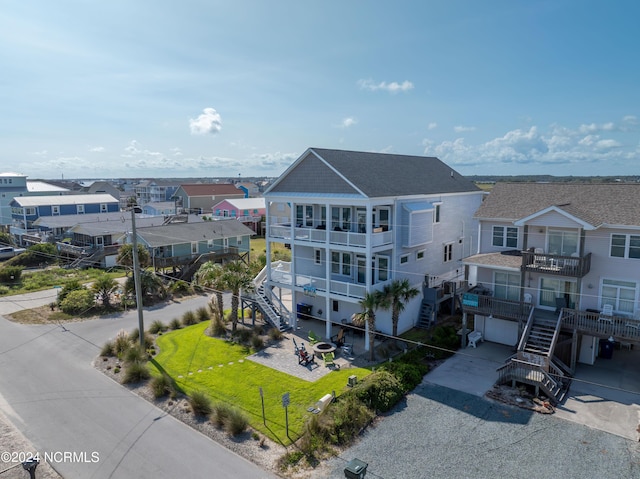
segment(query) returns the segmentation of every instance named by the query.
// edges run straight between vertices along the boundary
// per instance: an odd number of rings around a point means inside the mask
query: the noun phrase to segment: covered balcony
[[[340,245],[359,248],[366,248],[367,234],[353,231],[345,231],[339,228],[329,231],[323,226],[311,227],[297,226],[292,228],[291,224],[275,224],[269,226],[269,235],[271,239],[280,239],[287,242],[294,240],[297,242],[312,243],[327,243],[335,245]],[[375,247],[392,244],[393,240],[393,231],[384,231],[383,228],[373,228],[371,235],[371,246]]]

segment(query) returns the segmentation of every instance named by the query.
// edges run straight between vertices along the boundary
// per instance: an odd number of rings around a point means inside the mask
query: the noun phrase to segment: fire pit
[[[318,342],[312,346],[314,352],[318,358],[321,358],[323,353],[325,354],[335,352],[336,350],[336,344],[327,342]]]

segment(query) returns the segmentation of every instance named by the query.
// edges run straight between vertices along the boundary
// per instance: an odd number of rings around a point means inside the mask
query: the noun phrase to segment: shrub
[[[354,438],[374,419],[375,415],[369,408],[352,393],[348,393],[338,397],[329,410],[332,428],[331,433],[331,441],[338,445],[346,445]]]
[[[247,416],[243,412],[236,408],[231,408],[230,414],[227,419],[225,423],[225,430],[231,435],[235,436],[243,433],[246,429],[249,423]]]
[[[188,401],[193,412],[197,416],[207,416],[212,413],[212,408],[211,401],[207,395],[202,391],[193,391],[189,396]]]
[[[48,264],[56,263],[58,252],[56,246],[50,243],[40,243],[32,246],[28,247],[26,252],[12,258],[7,262],[13,265],[20,265],[28,267],[31,266],[37,266],[43,263]]]
[[[125,373],[121,381],[125,384],[131,384],[140,382],[149,378],[150,377],[150,373],[145,363],[143,362],[131,362],[125,369]]]
[[[139,345],[130,347],[127,351],[124,352],[123,357],[125,363],[128,364],[138,363],[142,363],[146,361],[146,355],[145,351],[140,348]]]
[[[196,324],[197,324],[198,321],[196,316],[194,312],[192,311],[187,311],[183,314],[182,319],[182,325],[186,327],[186,326],[190,326]]]
[[[117,356],[121,358],[126,351],[132,346],[129,336],[124,330],[120,330],[117,334],[113,344],[113,348],[114,352]]]
[[[402,386],[402,388],[405,393],[414,389],[422,380],[425,374],[428,372],[429,368],[423,364],[408,363],[400,360],[389,363],[384,363],[381,368],[393,374],[399,381]]]
[[[85,289],[87,288],[81,284],[80,281],[74,279],[67,282],[64,285],[60,290],[58,294],[58,304],[61,304],[68,294],[74,291]]]
[[[260,350],[264,348],[264,341],[262,337],[257,335],[253,335],[251,338],[251,343],[254,350]]]
[[[210,335],[216,337],[222,336],[226,335],[227,330],[225,324],[219,319],[218,315],[214,315],[211,319],[211,322],[209,330]]]
[[[174,330],[176,330],[181,329],[182,325],[181,321],[177,318],[173,318],[169,323],[169,329]]]
[[[274,328],[269,329],[268,334],[271,340],[277,341],[281,340],[284,336],[283,332],[279,330],[280,329],[274,327]]]
[[[2,285],[0,285],[0,295],[4,295],[10,292],[10,288],[6,286]]]
[[[457,350],[460,345],[460,336],[457,335],[455,327],[448,325],[438,326],[433,331],[432,343],[444,349]],[[439,356],[447,356],[451,353],[444,353]]]
[[[204,306],[197,308],[195,315],[196,313],[197,320],[200,322],[208,321],[210,318],[210,314],[208,309]]]
[[[129,335],[129,339],[132,344],[139,345],[139,328],[134,328]],[[149,349],[154,346],[154,342],[152,337],[146,332],[144,334],[144,350]]]
[[[190,284],[182,280],[177,280],[172,283],[169,288],[169,291],[174,294],[181,295],[193,294],[193,289]]]
[[[150,385],[153,394],[156,399],[170,395],[170,397],[175,397],[176,393],[176,388],[174,383],[172,379],[166,374],[162,374],[161,376],[157,376],[153,378]]]
[[[70,291],[60,303],[60,308],[64,313],[72,315],[75,314],[83,314],[90,310],[95,304],[94,293],[86,289],[79,289],[81,290]]]
[[[167,326],[159,320],[154,320],[149,327],[149,332],[152,334],[157,334],[163,332],[167,330]]]
[[[252,337],[253,336],[253,332],[251,330],[243,328],[238,328],[235,333],[235,337],[238,342],[242,344],[247,344]]]
[[[5,266],[0,269],[0,282],[7,283],[15,283],[19,282],[24,268],[20,266]]]
[[[400,382],[396,377],[387,371],[382,370],[375,372],[368,376],[361,382],[356,385],[353,389],[354,395],[360,400],[370,409],[377,412],[388,412],[403,396],[404,391]]]
[[[232,407],[226,403],[217,403],[213,408],[210,417],[210,421],[217,427],[221,429],[225,427],[225,424],[231,414]]]
[[[114,342],[110,341],[107,341],[103,346],[100,353],[100,356],[107,357],[111,357],[115,356],[115,351]]]

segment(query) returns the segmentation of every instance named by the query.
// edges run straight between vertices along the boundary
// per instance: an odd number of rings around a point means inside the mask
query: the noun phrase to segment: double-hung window
[[[444,245],[444,249],[443,262],[448,262],[452,261],[453,249],[453,243],[449,243]]]
[[[605,304],[612,304],[614,311],[631,314],[634,312],[634,306],[637,294],[637,282],[609,279],[602,279],[601,302],[601,308]]]
[[[492,246],[503,247],[516,248],[518,243],[518,227],[494,226],[493,225]]]
[[[640,235],[613,234],[611,235],[610,254],[612,257],[640,259]]]

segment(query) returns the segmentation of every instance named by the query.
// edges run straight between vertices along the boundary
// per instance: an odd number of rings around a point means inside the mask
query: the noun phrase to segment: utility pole
[[[144,349],[145,342],[144,341],[143,303],[140,276],[140,270],[138,254],[138,248],[136,227],[135,218],[135,206],[131,206],[132,226],[132,245],[133,265],[134,283],[136,295],[136,300],[138,316],[139,330],[139,340],[141,349]]]

